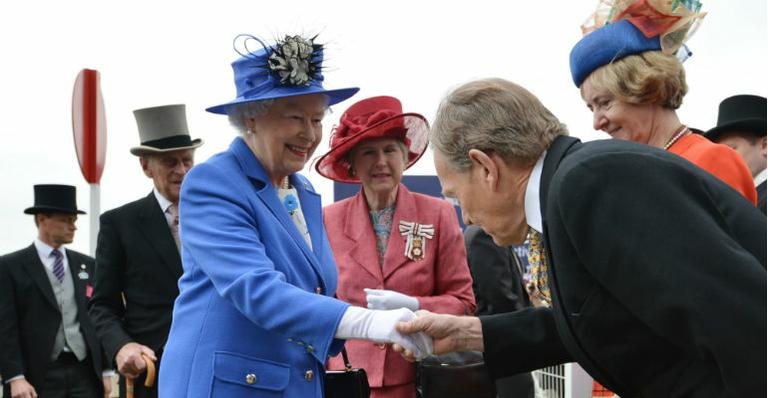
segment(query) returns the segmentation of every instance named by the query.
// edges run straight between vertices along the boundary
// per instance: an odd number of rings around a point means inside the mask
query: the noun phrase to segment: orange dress
[[[757,192],[751,174],[744,161],[736,151],[725,145],[713,143],[703,136],[696,134],[686,134],[668,148],[669,152],[674,153],[697,165],[701,168],[716,176],[736,190],[754,204],[757,204]]]

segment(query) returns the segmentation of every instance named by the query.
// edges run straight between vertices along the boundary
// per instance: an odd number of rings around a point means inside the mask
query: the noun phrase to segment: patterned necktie
[[[543,235],[534,229],[529,227],[529,246],[528,257],[531,273],[531,278],[533,285],[547,303],[551,303],[551,297],[548,282],[548,277],[547,270],[548,262],[547,255],[543,240]]]
[[[55,258],[53,266],[53,273],[56,277],[58,279],[59,283],[63,282],[64,275],[63,254],[58,250],[54,249],[50,254]]]
[[[168,212],[171,216],[170,227],[171,232],[177,247],[180,251],[179,226],[178,228],[179,223],[178,208],[176,204],[171,204],[168,208]]]

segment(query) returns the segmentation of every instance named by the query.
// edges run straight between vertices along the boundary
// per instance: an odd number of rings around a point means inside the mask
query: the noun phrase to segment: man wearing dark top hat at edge
[[[766,97],[751,95],[734,95],[723,100],[719,106],[717,125],[705,133],[705,136],[714,142],[724,144],[731,147],[741,155],[751,172],[756,186],[758,198],[757,207],[766,215],[766,165]]]
[[[102,349],[87,311],[87,302],[92,293],[93,258],[63,246],[73,241],[78,214],[86,214],[76,206],[76,189],[73,185],[34,185],[34,206],[26,209],[24,213],[33,215],[38,231],[38,237],[26,248],[0,257],[0,376],[3,380],[3,397],[108,397],[111,391],[111,370],[107,370]]]
[[[143,173],[153,181],[154,189],[145,197],[104,213],[101,217],[96,254],[97,271],[90,312],[108,359],[114,362],[120,376],[120,396],[125,397],[125,378],[133,379],[135,397],[157,397],[157,386],[144,387],[148,360],[153,362],[157,370],[170,328],[173,304],[179,292],[176,282],[182,273],[178,236],[178,212],[179,192],[183,179],[194,163],[194,150],[203,144],[201,139],[191,139],[187,127],[185,105],[180,104],[147,108],[134,111],[142,144],[129,150],[133,155],[138,156]]]

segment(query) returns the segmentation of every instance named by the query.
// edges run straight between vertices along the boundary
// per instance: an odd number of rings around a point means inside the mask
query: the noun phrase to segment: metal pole
[[[97,240],[99,228],[100,204],[100,185],[97,183],[91,183],[90,187],[90,255],[94,257],[97,244]]]

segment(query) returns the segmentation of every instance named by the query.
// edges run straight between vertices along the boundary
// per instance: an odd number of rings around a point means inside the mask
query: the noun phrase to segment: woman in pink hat
[[[317,162],[316,169],[322,175],[338,182],[362,184],[362,190],[356,195],[323,208],[324,221],[339,272],[338,298],[354,305],[377,309],[407,308],[413,311],[425,309],[433,312],[455,314],[473,314],[476,307],[463,239],[454,208],[446,201],[409,191],[401,182],[403,172],[417,161],[426,149],[428,125],[424,117],[415,113],[403,113],[400,101],[392,97],[383,96],[365,99],[351,106],[343,115],[331,138],[331,149]],[[415,380],[415,365],[406,361],[388,346],[367,341],[348,341],[346,346],[350,361],[354,366],[366,368],[371,388],[371,397],[416,397]],[[341,359],[333,358],[328,369],[343,369]]]

